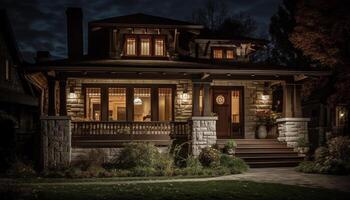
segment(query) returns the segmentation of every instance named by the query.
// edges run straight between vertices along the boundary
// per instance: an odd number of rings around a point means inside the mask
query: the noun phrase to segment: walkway
[[[350,176],[338,176],[330,175],[310,174],[306,174],[297,172],[292,168],[259,168],[257,169],[251,169],[247,172],[243,174],[232,175],[216,177],[206,178],[195,178],[152,180],[116,180],[114,181],[110,179],[107,181],[89,181],[79,182],[79,180],[72,182],[51,182],[43,183],[45,182],[33,183],[24,183],[24,185],[68,185],[111,185],[126,184],[149,183],[154,183],[177,182],[196,182],[215,181],[226,180],[249,181],[260,182],[273,183],[302,186],[309,187],[318,187],[330,189],[335,189],[343,191],[350,192]]]

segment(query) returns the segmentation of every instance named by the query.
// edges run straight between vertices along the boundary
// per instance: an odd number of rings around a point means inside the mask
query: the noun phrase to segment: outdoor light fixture
[[[188,84],[183,84],[183,89],[182,98],[183,100],[187,100],[189,98],[188,93]]]
[[[269,82],[264,82],[263,96],[264,95],[269,95]]]
[[[142,99],[138,97],[135,97],[133,103],[134,101],[134,105],[142,105],[143,103]]]
[[[77,97],[75,93],[74,87],[72,84],[69,88],[69,98],[76,98]]]

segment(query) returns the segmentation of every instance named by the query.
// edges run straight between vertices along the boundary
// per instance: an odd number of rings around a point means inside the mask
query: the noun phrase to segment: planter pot
[[[258,129],[257,130],[257,138],[260,139],[266,139],[267,135],[267,129],[265,125],[259,125]]]

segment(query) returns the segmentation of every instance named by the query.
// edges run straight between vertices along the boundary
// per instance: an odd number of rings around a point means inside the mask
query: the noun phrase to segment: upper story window
[[[166,39],[164,35],[141,34],[140,35],[135,34],[133,35],[126,35],[124,50],[124,56],[137,57],[137,56],[144,57],[164,57],[166,56],[165,49],[166,45],[165,43]]]
[[[126,41],[126,54],[129,55],[136,55],[136,38],[127,38]]]
[[[152,55],[150,53],[150,38],[141,38],[140,43],[141,41],[141,44],[140,55],[144,56],[148,56]]]
[[[213,48],[212,53],[212,58],[215,59],[225,59],[230,60],[235,59],[235,53],[234,49],[230,48]]]
[[[223,50],[219,49],[214,49],[213,52],[213,58],[216,59],[222,59],[223,57]]]
[[[155,39],[155,56],[164,56],[164,40],[162,39]]]

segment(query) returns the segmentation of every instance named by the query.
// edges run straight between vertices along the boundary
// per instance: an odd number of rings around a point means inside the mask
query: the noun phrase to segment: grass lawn
[[[179,199],[183,200],[190,199],[198,199],[202,200],[213,199],[264,199],[269,200],[284,199],[303,199],[314,200],[349,199],[350,194],[332,190],[308,188],[296,186],[292,186],[276,184],[235,181],[209,181],[207,182],[188,182],[166,183],[151,183],[103,185],[90,184],[86,185],[81,185],[77,184],[71,185],[35,185],[35,182],[32,186],[20,189],[17,188],[17,192],[20,191],[26,193],[24,200],[27,199],[71,200],[104,199],[116,199],[120,200],[127,199],[151,199],[149,200],[165,199],[169,200],[174,199]],[[5,194],[0,195],[6,199]]]

